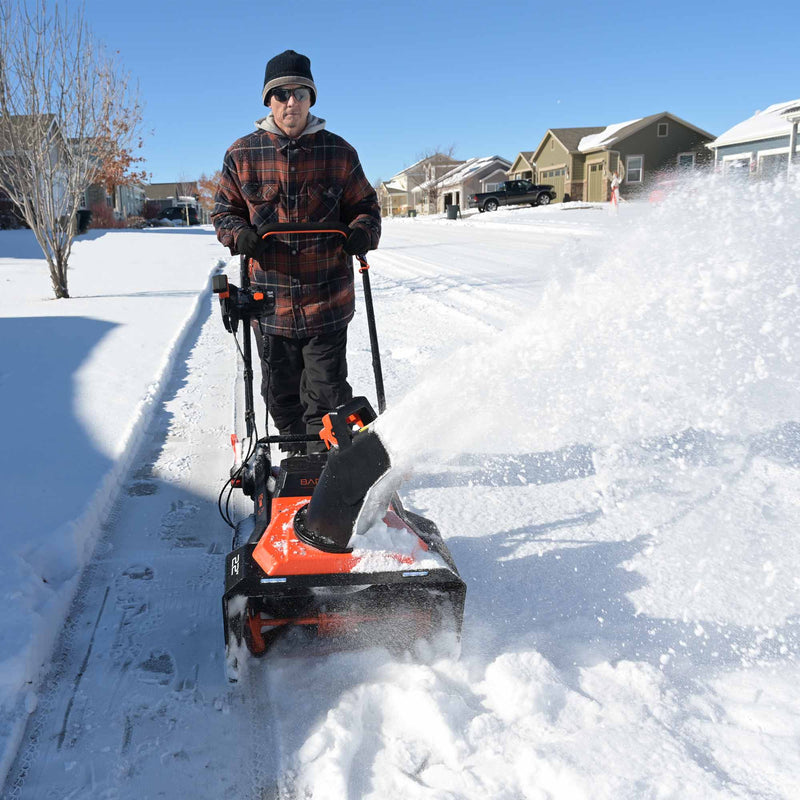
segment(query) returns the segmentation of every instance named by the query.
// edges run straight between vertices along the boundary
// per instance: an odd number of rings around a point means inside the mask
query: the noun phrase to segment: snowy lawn
[[[0,369],[0,406],[5,422],[0,488],[4,518],[0,527],[0,584],[3,588],[3,612],[0,634],[0,775],[4,773],[28,711],[35,706],[35,685],[66,614],[81,569],[87,563],[128,467],[128,460],[172,362],[181,335],[197,311],[200,298],[208,292],[209,276],[226,253],[209,228],[163,228],[141,231],[93,231],[75,241],[69,272],[70,300],[54,301],[47,266],[30,230],[0,231],[0,326],[3,354]]]
[[[134,745],[101,757],[92,741],[131,741],[113,698],[86,682],[82,702],[114,735],[73,720],[74,743],[28,779],[29,796],[144,796],[180,790],[198,797],[231,796],[233,782],[261,797],[366,798],[792,798],[800,769],[800,701],[797,696],[800,487],[800,316],[798,306],[800,182],[735,186],[708,179],[656,206],[624,202],[615,216],[602,207],[509,209],[452,220],[419,218],[387,221],[380,248],[370,259],[389,409],[377,424],[398,468],[410,475],[401,493],[407,506],[436,521],[468,586],[461,657],[455,661],[434,641],[397,660],[381,649],[316,657],[266,658],[242,684],[220,697],[220,638],[177,642],[168,654],[174,677],[194,669],[193,692],[166,676],[157,709],[139,706]],[[4,463],[3,588],[2,736],[8,760],[25,719],[43,693],[36,685],[81,566],[85,564],[107,510],[98,498],[113,497],[162,374],[222,251],[209,233],[170,230],[109,234],[80,242],[74,257],[70,301],[49,301],[46,272],[21,233],[0,233],[1,325],[6,326],[1,406],[12,421]],[[350,329],[351,382],[358,392],[373,395],[365,321],[360,311]],[[192,583],[209,608],[218,604],[222,571]],[[192,385],[193,402],[228,416],[228,401]],[[156,570],[148,588],[153,604],[168,608],[180,586],[160,589]],[[191,491],[210,496],[220,476],[192,474]],[[88,671],[125,684],[123,675],[102,664]],[[148,665],[146,643],[130,662]],[[215,758],[230,764],[231,775],[218,775]],[[154,514],[175,514],[152,498]],[[176,425],[183,438],[191,418]]]

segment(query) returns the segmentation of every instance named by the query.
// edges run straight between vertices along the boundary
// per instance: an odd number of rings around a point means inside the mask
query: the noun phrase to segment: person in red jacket
[[[272,113],[256,122],[256,130],[236,141],[226,152],[212,216],[218,239],[234,254],[249,255],[252,284],[275,292],[275,311],[259,319],[256,338],[262,363],[262,394],[280,434],[317,433],[322,427],[321,416],[353,397],[347,378],[346,348],[347,327],[354,314],[355,298],[352,256],[377,248],[381,230],[380,206],[375,191],[366,178],[355,149],[342,138],[326,130],[325,121],[309,113],[317,92],[307,56],[288,50],[268,60],[261,99]],[[306,235],[287,234],[260,239],[255,231],[265,224],[287,222],[340,223],[351,228],[347,239],[332,234]],[[321,443],[309,445],[309,452],[323,449]]]

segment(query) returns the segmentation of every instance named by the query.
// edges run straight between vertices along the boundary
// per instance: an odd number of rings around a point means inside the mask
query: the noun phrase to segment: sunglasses
[[[281,103],[287,103],[292,96],[299,102],[303,102],[310,99],[310,90],[305,87],[298,87],[293,89],[283,88],[272,89],[271,96],[275,98]]]

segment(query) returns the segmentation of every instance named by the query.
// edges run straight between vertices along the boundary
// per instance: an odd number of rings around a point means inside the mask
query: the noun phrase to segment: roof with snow
[[[382,184],[383,187],[387,193],[406,193],[407,189],[402,186],[399,182],[394,179],[389,181]]]
[[[604,127],[593,127],[561,128],[550,129],[550,131],[570,152],[574,152],[578,150],[578,146],[581,140],[588,135],[598,133],[604,130]]]
[[[623,137],[625,129],[633,126],[642,120],[639,118],[634,120],[610,125],[598,132],[590,135],[583,136],[578,144],[578,151],[583,152],[597,148],[605,147]]]
[[[393,180],[407,174],[419,171],[420,167],[427,162],[440,165],[449,163],[458,164],[462,162],[444,153],[437,152],[429,156],[426,156],[395,174],[392,179]]]
[[[716,148],[727,145],[780,137],[789,135],[792,124],[786,115],[800,112],[800,98],[795,100],[774,104],[762,111],[758,111],[751,117],[739,123],[723,133],[717,139],[710,143],[709,147]]]
[[[507,170],[511,166],[511,162],[504,158],[496,155],[490,157],[472,158],[451,170],[436,180],[431,180],[421,185],[423,189],[436,185],[442,188],[460,184],[466,180],[491,167]]]
[[[666,111],[625,122],[610,125],[594,134],[584,136],[579,143],[577,148],[580,152],[585,153],[595,150],[608,148],[660,119],[670,119],[710,140],[714,138],[712,134]]]

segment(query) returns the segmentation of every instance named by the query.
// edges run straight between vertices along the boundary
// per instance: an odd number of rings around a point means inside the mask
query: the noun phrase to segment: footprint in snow
[[[154,574],[152,568],[148,566],[139,564],[135,564],[128,567],[122,574],[132,580],[143,580],[147,581],[152,580]]]
[[[168,652],[160,651],[153,651],[146,660],[138,664],[139,678],[146,683],[153,683],[166,686],[170,683],[175,673],[175,665],[173,657]]]
[[[150,481],[141,480],[130,484],[127,488],[127,494],[134,497],[154,495],[158,492],[158,485]]]

